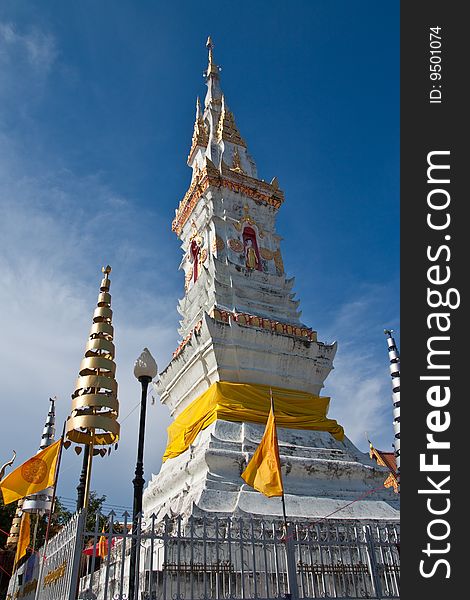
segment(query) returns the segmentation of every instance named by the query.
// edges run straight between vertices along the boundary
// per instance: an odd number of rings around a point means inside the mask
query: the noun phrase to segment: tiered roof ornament
[[[99,454],[104,456],[111,451],[111,445],[118,442],[120,430],[118,421],[119,405],[117,395],[118,385],[115,378],[116,365],[114,361],[115,349],[113,341],[114,333],[112,322],[111,296],[109,292],[111,266],[102,267],[103,276],[96,308],[93,315],[93,322],[85,351],[85,355],[80,365],[79,373],[72,399],[72,411],[66,423],[66,436],[69,441],[85,445],[85,454],[88,463],[86,480],[85,503],[88,496],[92,457]]]
[[[246,144],[241,135],[236,125],[233,113],[226,107],[224,95],[222,96],[221,107],[221,113],[217,130],[217,139],[219,143],[223,140],[228,141],[239,146],[246,148]]]

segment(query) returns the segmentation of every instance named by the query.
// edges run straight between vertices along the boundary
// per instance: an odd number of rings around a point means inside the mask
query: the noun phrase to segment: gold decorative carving
[[[225,244],[223,240],[220,236],[216,235],[215,239],[213,241],[212,246],[212,250],[213,252],[220,251],[224,250],[225,246]]]
[[[238,149],[238,147],[235,147],[234,154],[233,152],[232,166],[231,170],[236,172],[239,173],[244,174],[245,172],[242,167],[241,164],[240,155]]]
[[[199,258],[200,264],[202,264],[207,260],[208,254],[206,247],[201,250],[200,256],[200,260]]]
[[[203,243],[203,238],[197,229],[197,227],[195,221],[193,220],[191,224],[191,233],[189,239],[190,243],[194,240],[195,240],[198,246],[201,247]]]
[[[220,187],[224,187],[238,193],[243,194],[253,199],[255,202],[270,205],[277,209],[280,207],[284,200],[284,195],[282,191],[273,187],[269,183],[258,180],[247,175],[242,175],[234,172],[229,169],[227,171],[226,176],[222,176],[212,163],[206,158],[206,164],[202,170],[195,176],[187,192],[181,201],[177,210],[175,218],[172,223],[172,229],[178,235],[180,235],[183,227],[189,218],[199,200],[209,186]]]
[[[246,147],[246,143],[241,136],[239,131],[236,125],[233,113],[226,108],[225,104],[224,102],[216,133],[218,142],[224,140],[243,147]]]
[[[231,238],[233,239],[228,239],[228,244],[229,246],[234,252],[241,253],[244,251],[244,247],[242,242],[240,240]]]
[[[173,353],[173,358],[177,357],[185,347],[187,344],[191,339],[193,335],[198,336],[202,326],[202,320],[199,320],[194,327],[188,334],[181,342],[178,347]]]
[[[266,260],[272,260],[274,256],[274,252],[269,249],[264,247],[260,247],[259,250],[261,257]]]
[[[44,584],[43,582],[44,587],[55,584],[59,580],[65,575],[67,565],[67,561],[64,561],[56,568],[48,573],[44,578]]]
[[[36,578],[31,581],[25,584],[20,591],[15,593],[15,598],[22,598],[31,594],[36,590],[38,582]],[[6,600],[12,600],[12,596],[8,595],[7,594]]]
[[[284,267],[282,258],[280,250],[278,249],[274,254],[274,256],[273,256],[275,264],[278,274],[282,275],[284,272]]]
[[[290,335],[296,337],[305,339],[308,341],[317,341],[317,332],[309,328],[296,326],[280,322],[275,320],[246,313],[238,313],[214,307],[210,316],[219,322],[228,323],[234,322],[244,326],[260,328],[283,335]]]
[[[193,268],[191,265],[185,276],[185,289],[186,291],[189,289],[189,285],[193,276]]]

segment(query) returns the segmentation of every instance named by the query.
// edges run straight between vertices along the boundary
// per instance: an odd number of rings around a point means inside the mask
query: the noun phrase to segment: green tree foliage
[[[103,515],[103,505],[106,500],[106,495],[99,496],[95,491],[90,491],[89,501],[88,506],[87,512],[86,527],[87,531],[95,531],[97,515],[98,515],[98,532],[102,531],[103,527],[106,527],[107,521],[107,517]]]

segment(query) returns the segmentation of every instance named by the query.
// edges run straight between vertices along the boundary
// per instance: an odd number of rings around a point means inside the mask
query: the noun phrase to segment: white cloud
[[[89,331],[101,276],[100,267],[108,262],[115,268],[111,274],[120,405],[121,443],[118,452],[104,459],[96,459],[92,486],[114,502],[131,503],[139,411],[126,418],[140,400],[140,388],[132,373],[133,361],[147,345],[163,367],[177,343],[176,291],[169,284],[156,290],[159,280],[164,279],[170,266],[161,260],[161,251],[153,241],[168,225],[158,214],[143,210],[136,212],[132,201],[111,188],[100,175],[78,176],[71,170],[56,170],[45,159],[40,170],[21,149],[21,144],[4,130],[0,135],[0,328],[2,335],[0,350],[0,376],[2,383],[0,457],[9,455],[14,448],[18,453],[17,464],[36,451],[48,409],[48,396],[57,395],[57,427],[59,431],[70,410],[72,393]],[[146,447],[146,477],[158,470],[166,439],[167,410],[158,403],[149,407]],[[65,454],[58,493],[74,498],[82,460],[71,450]]]
[[[120,406],[121,442],[118,452],[95,460],[92,487],[113,501],[129,505],[132,497],[132,481],[135,464],[139,411],[134,409],[140,400],[140,386],[133,376],[133,362],[146,345],[163,367],[177,343],[176,291],[168,281],[169,262],[161,261],[162,251],[155,242],[170,224],[156,213],[143,209],[136,211],[134,199],[127,198],[108,184],[100,172],[79,177],[73,170],[55,167],[57,157],[46,153],[39,158],[31,156],[24,141],[35,133],[21,131],[23,118],[40,99],[48,74],[56,65],[57,50],[54,37],[37,29],[21,33],[10,23],[0,23],[0,101],[4,101],[0,109],[0,324],[3,339],[0,348],[0,376],[2,383],[0,457],[9,455],[14,447],[18,453],[17,463],[36,451],[49,405],[47,397],[57,395],[57,436],[70,410],[72,393],[89,331],[101,276],[100,267],[109,262],[114,268],[111,275]],[[146,478],[152,471],[158,471],[166,440],[167,410],[158,403],[149,406],[146,445]],[[74,497],[82,460],[71,450],[65,453],[59,486],[60,495]]]
[[[38,70],[45,71],[49,70],[56,58],[57,54],[55,39],[51,34],[42,31],[36,28],[33,28],[26,32],[19,32],[12,23],[0,22],[0,59],[4,65],[11,65],[16,71],[22,63],[26,63]]]
[[[94,482],[95,488],[111,497],[131,497],[131,483],[135,461],[138,411],[125,418],[140,399],[140,388],[132,373],[133,362],[145,346],[149,347],[158,359],[166,360],[176,342],[176,323],[175,298],[160,293],[157,303],[155,290],[146,289],[145,271],[159,262],[145,243],[145,214],[138,226],[144,239],[139,245],[126,230],[129,218],[136,218],[128,201],[115,202],[115,194],[95,178],[80,179],[69,172],[41,178],[28,177],[19,183],[11,180],[4,171],[0,183],[3,199],[0,205],[0,238],[3,242],[0,257],[0,327],[3,339],[0,348],[1,406],[2,421],[1,456],[17,449],[19,460],[34,452],[39,441],[48,406],[48,396],[57,395],[58,429],[70,410],[70,399],[90,327],[101,275],[99,269],[106,261],[116,266],[111,276],[117,353],[116,357],[122,427],[122,443],[118,452],[109,458],[96,460]],[[167,414],[158,404],[158,418],[154,418],[157,407],[149,407],[149,434],[147,438],[148,476],[151,468],[158,470],[166,436]],[[74,495],[80,468],[80,460],[70,451],[66,456],[61,488],[64,496]],[[128,246],[134,249],[130,256],[122,256]],[[127,487],[121,477],[116,478],[117,471],[128,479]],[[92,204],[82,197],[98,199]],[[93,218],[87,219],[90,210]]]
[[[3,119],[10,127],[14,127],[19,118],[24,118],[43,95],[48,76],[57,59],[57,51],[55,39],[52,35],[35,28],[22,32],[18,31],[14,24],[6,22],[0,22],[0,123]]]
[[[331,324],[327,335],[331,340],[333,336],[339,339],[338,352],[335,361],[335,368],[328,378],[323,393],[331,397],[329,414],[343,425],[347,436],[363,450],[367,450],[366,433],[377,448],[389,451],[392,450],[393,437],[391,387],[387,346],[383,329],[395,326],[398,319],[398,308],[389,304],[390,293],[392,284],[383,285],[365,286],[358,292],[358,296],[340,308]]]

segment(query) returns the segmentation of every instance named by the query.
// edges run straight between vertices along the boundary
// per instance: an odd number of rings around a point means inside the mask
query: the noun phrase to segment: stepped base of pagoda
[[[176,351],[172,360],[159,377],[156,387],[162,403],[169,409],[171,416],[175,418],[194,400],[204,392],[214,383],[219,381],[256,384],[303,391],[319,395],[324,384],[324,380],[333,368],[333,361],[337,348],[336,343],[328,345],[315,340],[240,323],[230,315],[225,322],[204,313],[201,319]],[[215,313],[221,315],[221,311],[216,309]]]
[[[240,476],[253,452],[258,445],[264,432],[264,424],[239,423],[217,420],[199,434],[194,444],[179,456],[166,460],[158,475],[153,475],[144,493],[143,507],[146,518],[154,513],[159,521],[165,516],[182,515],[187,518],[192,515],[233,516],[253,515],[265,518],[282,517],[282,506],[280,497],[268,498],[246,485]],[[284,486],[286,510],[289,517],[301,519],[319,519],[331,516],[338,519],[399,521],[399,499],[397,494],[383,486],[389,470],[379,466],[365,454],[359,451],[346,436],[341,443],[327,432],[277,428]]]

